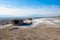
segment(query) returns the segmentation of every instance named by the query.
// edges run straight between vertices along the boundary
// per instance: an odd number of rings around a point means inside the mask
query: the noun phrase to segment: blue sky
[[[39,16],[45,17],[48,16],[56,16],[60,15],[60,0],[0,0],[0,17],[10,17],[10,16],[14,17],[19,16],[17,17],[21,16],[19,17],[24,16],[28,16],[26,17],[31,16],[36,16],[34,17]]]

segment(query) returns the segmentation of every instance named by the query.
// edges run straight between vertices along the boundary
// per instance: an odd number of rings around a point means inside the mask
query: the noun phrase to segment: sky
[[[0,0],[0,17],[44,17],[55,16],[59,16],[60,14],[60,0]]]

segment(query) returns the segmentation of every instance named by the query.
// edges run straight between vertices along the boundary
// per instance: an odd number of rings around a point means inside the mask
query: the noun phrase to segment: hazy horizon
[[[0,0],[0,17],[46,17],[59,16],[60,14],[60,0]]]

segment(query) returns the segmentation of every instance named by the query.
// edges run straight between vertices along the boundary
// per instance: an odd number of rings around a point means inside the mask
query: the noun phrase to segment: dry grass
[[[8,29],[15,28],[13,26],[7,27],[9,28],[1,29],[0,30],[0,40],[60,40],[60,28],[49,27],[45,27],[48,25],[39,25],[33,28],[22,29],[10,30]],[[41,27],[40,28],[40,26],[41,26]]]

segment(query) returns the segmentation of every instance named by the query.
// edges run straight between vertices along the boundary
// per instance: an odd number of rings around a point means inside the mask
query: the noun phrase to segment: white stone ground
[[[0,28],[5,28],[11,26],[13,24],[9,24],[5,25],[0,25]]]
[[[31,21],[34,23],[30,26],[14,26],[16,27],[25,28],[32,27],[36,26],[41,23],[43,24],[50,25],[55,25],[59,26],[60,24],[60,19],[56,18],[43,18],[39,19],[34,19]],[[12,25],[13,24],[9,24],[5,25],[0,25],[0,28],[5,28]]]

